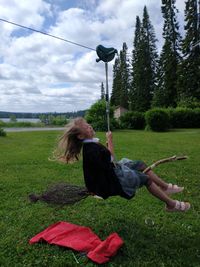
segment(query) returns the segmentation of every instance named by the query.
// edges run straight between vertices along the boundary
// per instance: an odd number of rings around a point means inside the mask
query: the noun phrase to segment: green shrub
[[[192,127],[199,128],[200,128],[200,108],[196,108],[194,109],[193,110],[194,114],[194,118],[193,123],[194,121],[194,126]]]
[[[22,121],[20,122],[16,122],[16,125],[19,127],[31,127],[32,125],[32,123],[31,122],[27,122],[23,121],[25,122]]]
[[[107,127],[106,122],[99,120],[101,121],[97,121],[89,122],[91,124],[95,131],[107,131]]]
[[[10,116],[10,122],[17,122],[16,115],[12,114]]]
[[[186,108],[190,108],[194,109],[196,108],[200,108],[200,100],[194,97],[182,97],[182,98],[177,104],[178,107]]]
[[[106,105],[106,101],[104,100],[99,100],[90,107],[85,116],[85,118],[87,121],[87,122],[91,124],[95,130],[96,131],[107,131],[107,124]],[[113,117],[114,113],[112,106],[110,109],[110,127],[112,131],[115,128],[116,124],[116,122]]]
[[[145,113],[146,127],[148,129],[150,129],[154,131],[166,131],[169,127],[169,116],[168,112],[164,109],[161,109],[157,108],[158,109],[152,109],[148,111]]]
[[[22,121],[20,122],[4,122],[4,123],[2,126],[0,123],[0,127],[10,127],[8,128],[17,127],[43,127],[44,125],[44,124],[40,122],[34,123],[26,121]]]
[[[0,136],[4,136],[5,138],[6,135],[6,131],[5,133],[4,129],[0,128]]]
[[[135,111],[129,111],[131,112],[127,112],[120,117],[120,123],[122,128],[131,129],[144,129],[145,125],[145,120],[144,113]]]
[[[58,116],[54,117],[51,124],[54,125],[58,126],[62,126],[66,125],[68,121],[65,117],[66,116]]]
[[[0,120],[0,127],[4,127],[6,124],[4,121]]]
[[[175,109],[169,109],[170,124],[172,128],[199,128],[200,126],[200,108],[193,109],[187,108],[177,108]]]
[[[122,129],[120,122],[116,119],[115,118],[111,118],[111,122],[110,122],[112,129]]]

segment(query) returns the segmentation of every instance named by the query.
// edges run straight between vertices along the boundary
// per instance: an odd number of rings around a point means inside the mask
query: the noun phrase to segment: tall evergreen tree
[[[131,107],[133,110],[144,111],[150,109],[153,92],[155,87],[156,79],[157,60],[158,58],[156,46],[156,41],[155,32],[150,20],[148,12],[145,5],[143,12],[143,18],[142,25],[138,16],[136,19],[136,26],[134,44],[132,65],[133,73],[132,85],[131,92]]]
[[[128,48],[125,42],[124,41],[122,48],[122,49],[120,52],[120,67],[121,81],[120,96],[120,100],[119,102],[120,106],[121,106],[128,109],[129,104],[128,101],[129,81],[129,69],[128,65],[127,52]]]
[[[152,82],[156,81],[155,80],[156,72],[157,70],[158,56],[156,44],[157,41],[154,28],[152,24],[151,23],[148,12],[146,6],[144,7],[143,16],[143,24],[144,38],[146,42],[146,50],[147,50],[150,63],[149,63],[150,65],[153,79]]]
[[[177,98],[177,71],[178,65],[181,59],[180,54],[180,49],[181,37],[179,31],[179,26],[177,21],[176,14],[178,11],[175,6],[175,0],[162,0],[162,4],[161,8],[164,20],[163,35],[164,40],[164,44],[161,53],[159,62],[159,66],[158,77],[159,79],[157,88],[154,94],[153,102],[153,106],[166,106],[164,107],[172,106],[176,106]]]
[[[115,59],[115,62],[113,68],[113,84],[111,98],[111,105],[117,106],[119,105],[125,107],[123,108],[128,108],[128,98],[129,78],[129,72],[127,58],[127,48],[128,50],[126,43],[123,43],[123,45],[122,49],[119,54],[120,54],[118,58]]]
[[[140,52],[141,34],[141,21],[138,15],[136,18],[135,30],[135,34],[133,42],[132,59],[132,75],[130,93],[129,92],[130,98],[130,109],[133,110],[137,110],[138,104],[139,93],[140,77],[140,71],[139,67],[140,57]]]
[[[142,84],[145,97],[143,106],[144,106],[144,111],[149,109],[151,105],[152,98],[156,83],[156,77],[157,69],[158,57],[156,45],[156,38],[154,29],[150,21],[149,15],[146,6],[144,8],[143,14],[143,18],[141,32],[142,57],[143,61],[143,75]]]
[[[200,101],[200,72],[199,68],[200,64],[200,46],[196,45],[200,40],[200,14],[197,13],[200,12],[200,1],[194,0],[187,0],[185,8],[185,22],[186,20],[185,28],[186,32],[182,47],[183,51],[184,58],[182,63],[179,68],[178,89],[178,97],[180,101],[189,99],[193,98]],[[199,3],[199,8],[198,6]]]
[[[121,82],[120,65],[120,61],[119,57],[116,57],[114,62],[113,69],[113,78],[112,91],[110,100],[110,104],[113,106],[117,106],[120,105],[120,94]]]

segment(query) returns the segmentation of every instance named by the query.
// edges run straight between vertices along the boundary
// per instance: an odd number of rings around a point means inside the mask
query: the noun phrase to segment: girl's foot
[[[175,203],[174,207],[166,206],[166,211],[171,212],[184,212],[190,209],[191,206],[189,202],[183,202],[176,200],[175,199]]]
[[[180,187],[176,185],[174,185],[170,183],[169,182],[168,187],[164,192],[167,194],[170,194],[182,192],[184,188],[185,187]]]

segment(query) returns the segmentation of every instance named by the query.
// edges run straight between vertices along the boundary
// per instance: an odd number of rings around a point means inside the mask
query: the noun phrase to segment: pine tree
[[[129,70],[128,65],[127,52],[128,48],[125,42],[124,41],[122,48],[122,49],[120,52],[120,68],[121,80],[120,97],[119,103],[120,105],[121,106],[128,109],[128,100],[129,82]]]
[[[131,109],[141,111],[145,111],[149,109],[151,105],[152,96],[155,86],[156,80],[157,58],[158,58],[156,46],[156,39],[154,29],[151,23],[146,6],[144,7],[142,25],[138,16],[136,19],[136,28],[135,33],[133,54],[132,67],[133,72],[131,94]]]
[[[141,22],[139,16],[136,17],[135,34],[133,43],[132,58],[132,79],[130,91],[129,96],[130,94],[130,109],[133,110],[137,110],[137,107],[139,94],[140,74],[139,67],[138,67],[140,59],[140,52],[141,34]]]
[[[144,7],[143,16],[143,26],[142,24],[143,30],[145,35],[144,36],[147,46],[146,47],[149,54],[151,68],[154,74],[155,75],[157,67],[157,62],[158,56],[156,44],[157,40],[155,35],[155,31],[153,26],[151,23],[148,12],[146,6]]]
[[[120,105],[120,93],[121,83],[120,66],[120,62],[119,57],[116,57],[113,67],[113,78],[112,91],[110,100],[110,104],[113,106],[117,106]]]
[[[143,18],[141,32],[141,36],[142,52],[143,56],[142,57],[144,61],[143,62],[143,76],[142,83],[145,97],[144,102],[144,111],[149,109],[151,105],[152,98],[156,83],[156,77],[158,58],[157,50],[156,45],[156,38],[154,29],[150,21],[150,20],[146,6],[144,8],[143,14]]]
[[[186,32],[182,47],[183,51],[184,59],[182,63],[179,68],[178,91],[178,97],[179,101],[184,100],[191,100],[192,98],[200,101],[200,72],[199,68],[200,64],[200,46],[195,46],[200,40],[200,14],[198,14],[198,5],[197,0],[187,0],[185,8],[185,19],[186,23],[185,28]],[[200,0],[199,2],[199,10],[200,8]]]
[[[105,90],[103,82],[101,84],[101,100],[104,100],[105,98]]]
[[[164,107],[172,106],[176,106],[177,96],[177,71],[178,65],[181,59],[180,54],[180,47],[181,37],[179,31],[179,26],[176,17],[176,12],[178,11],[175,6],[175,0],[162,0],[162,6],[161,8],[164,20],[163,34],[164,42],[160,57],[159,64],[158,79],[159,77],[158,85],[153,98],[153,106],[166,106]]]
[[[176,106],[176,97],[175,99],[176,93],[176,88],[177,74],[175,70],[178,66],[176,58],[171,48],[171,43],[167,40],[165,43],[161,52],[158,68],[157,76],[158,82],[157,87],[155,91],[152,103],[152,106],[163,107]],[[174,93],[175,95],[172,94]]]
[[[121,106],[125,108],[128,108],[128,98],[129,78],[129,72],[127,60],[127,48],[128,50],[126,43],[123,43],[123,45],[122,49],[119,54],[121,54],[115,60],[115,62],[113,68],[113,84],[111,97],[110,101],[112,106]]]

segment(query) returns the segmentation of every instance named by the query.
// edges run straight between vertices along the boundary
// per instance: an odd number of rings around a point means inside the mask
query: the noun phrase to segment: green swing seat
[[[96,52],[99,58],[95,60],[98,62],[102,60],[104,62],[109,62],[114,58],[116,53],[117,53],[117,50],[115,48],[111,47],[112,48],[107,48],[101,45],[98,45],[96,48]]]

